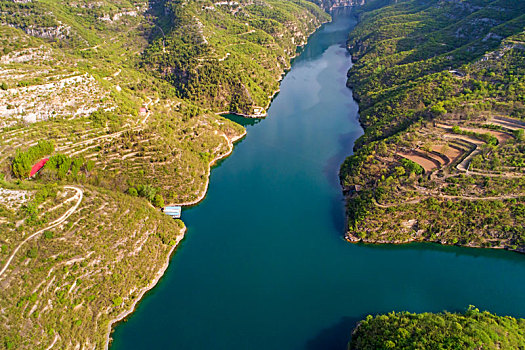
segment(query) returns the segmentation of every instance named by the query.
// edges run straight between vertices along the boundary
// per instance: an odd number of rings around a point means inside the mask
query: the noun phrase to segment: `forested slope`
[[[525,320],[508,317],[500,317],[471,307],[464,313],[446,313],[433,314],[429,313],[417,314],[404,312],[398,313],[390,313],[385,315],[369,316],[358,324],[352,335],[348,350],[407,349],[521,349],[525,347]]]
[[[366,133],[356,143],[355,154],[347,159],[341,168],[341,181],[347,194],[348,231],[347,240],[352,241],[401,243],[420,240],[469,246],[502,248],[525,251],[524,161],[525,95],[525,4],[521,1],[489,1],[479,0],[457,1],[436,0],[406,1],[372,1],[362,8],[359,23],[350,35],[348,42],[355,64],[348,74],[348,85],[352,87],[360,106],[360,119]]]
[[[145,50],[142,65],[173,84],[179,97],[190,100],[201,106],[218,111],[228,111],[252,115],[263,115],[271,97],[278,89],[278,80],[285,69],[289,67],[289,59],[294,56],[298,45],[304,45],[309,34],[321,23],[326,21],[330,18],[322,9],[304,0],[284,1],[269,0],[262,2],[244,1],[218,2],[188,2],[169,0],[154,6],[152,13],[156,15],[156,23],[162,34]]]

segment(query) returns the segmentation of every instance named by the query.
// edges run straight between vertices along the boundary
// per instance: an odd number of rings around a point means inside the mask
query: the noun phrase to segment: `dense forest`
[[[525,349],[525,320],[506,317],[497,316],[485,311],[481,313],[476,307],[471,307],[464,313],[451,313],[447,312],[434,314],[430,313],[417,314],[405,312],[391,313],[383,315],[369,316],[360,322],[354,331],[348,347],[349,350],[407,349]]]

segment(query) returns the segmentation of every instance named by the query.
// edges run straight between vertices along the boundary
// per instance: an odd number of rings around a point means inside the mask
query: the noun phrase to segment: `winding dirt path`
[[[53,341],[46,349],[47,350],[51,350],[54,346],[58,340],[59,338],[58,332],[57,335],[56,333]]]
[[[33,238],[37,236],[47,230],[54,228],[62,223],[77,210],[83,198],[83,191],[79,188],[75,186],[64,186],[64,188],[71,189],[75,190],[77,193],[73,196],[78,198],[77,203],[72,207],[66,211],[63,215],[53,222],[48,226],[34,233],[28,237],[17,246],[9,258],[0,272],[0,277],[3,275],[9,266],[16,254],[22,246],[24,244]]]
[[[145,104],[147,110],[148,110],[143,120],[139,121],[141,125],[129,128],[123,129],[119,131],[109,134],[99,136],[63,146],[61,147],[57,147],[57,151],[63,152],[71,157],[79,154],[84,152],[89,149],[99,146],[99,144],[89,146],[88,145],[92,144],[96,141],[104,140],[110,140],[119,137],[126,132],[133,131],[138,131],[143,130],[145,125],[151,114],[149,107],[152,103],[157,104],[160,100],[158,97],[154,102],[151,98],[147,97],[148,100]],[[83,148],[79,150],[73,151],[80,146],[88,146]]]
[[[149,102],[145,103],[145,108],[146,106],[147,112],[145,118],[141,121],[142,125],[145,125],[151,114],[149,107],[152,103],[157,104],[160,100],[158,97],[154,103],[150,97],[147,97],[148,101]]]

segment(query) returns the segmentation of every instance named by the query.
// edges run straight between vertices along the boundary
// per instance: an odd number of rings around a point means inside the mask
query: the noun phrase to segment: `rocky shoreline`
[[[179,244],[185,236],[186,230],[186,226],[182,230],[181,234],[177,236],[175,243],[170,250],[165,262],[160,270],[158,270],[156,275],[149,285],[142,289],[132,304],[128,309],[124,311],[115,318],[109,321],[106,339],[105,350],[109,349],[109,347],[111,340],[111,335],[113,327],[118,323],[122,321],[135,310],[137,305],[142,299],[146,292],[147,292],[156,286],[159,281],[164,275],[165,272],[169,265],[172,256],[175,250]]]
[[[233,151],[235,143],[243,138],[246,134],[246,129],[242,134],[234,137],[230,139],[224,135],[223,135],[227,140],[229,149],[225,154],[220,154],[213,159],[209,162],[207,171],[206,175],[207,179],[203,190],[200,194],[197,199],[190,201],[180,203],[168,204],[174,206],[192,206],[197,204],[203,200],[207,194],[207,190],[209,186],[209,181],[210,177],[211,169],[216,162],[220,160],[229,156]]]
[[[256,106],[254,106],[254,109],[259,109],[262,111],[252,114],[244,113],[228,111],[222,111],[215,113],[222,116],[229,114],[239,116],[246,118],[259,119],[267,117],[267,112],[271,104],[276,96],[280,91],[280,86],[270,95],[268,97],[268,102],[264,108]],[[291,68],[291,63],[295,57],[296,58],[299,53],[296,53],[288,59],[290,60],[289,66],[284,69],[277,81],[280,83],[284,78],[288,72]],[[308,34],[308,38],[313,34],[321,27],[325,24],[331,22],[329,21],[325,22],[321,22],[313,31]],[[305,46],[307,42],[297,45],[297,49],[301,49]]]
[[[159,281],[163,276],[169,265],[172,255],[179,244],[185,236],[186,231],[186,227],[184,227],[181,234],[177,237],[174,245],[172,247],[169,252],[165,262],[149,285],[142,289],[130,307],[109,322],[107,331],[105,349],[108,349],[111,342],[111,334],[114,326],[123,320],[132,313],[133,313],[136,307],[146,293],[157,285]],[[173,205],[187,206],[196,205],[205,198],[209,184],[210,174],[212,166],[219,160],[228,157],[233,151],[234,147],[234,143],[243,138],[246,134],[246,130],[241,134],[230,139],[224,135],[228,142],[229,149],[228,152],[219,155],[208,163],[207,178],[204,189],[197,199],[193,201]]]
[[[413,243],[431,243],[449,246],[455,246],[467,248],[480,248],[487,249],[485,248],[504,250],[525,254],[525,249],[512,249],[508,247],[502,246],[484,247],[480,245],[471,243],[467,245],[458,244],[445,241],[434,241],[426,239],[419,239],[397,240],[377,240],[365,239],[357,237],[348,231],[344,234],[344,238],[347,242],[356,244],[360,243],[367,244],[388,244],[403,245]]]

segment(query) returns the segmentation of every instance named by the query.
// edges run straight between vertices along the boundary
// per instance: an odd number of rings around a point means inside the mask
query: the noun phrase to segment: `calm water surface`
[[[213,170],[207,198],[198,206],[184,211],[183,218],[188,227],[187,236],[178,249],[165,276],[156,288],[146,296],[130,319],[116,328],[112,350],[131,349],[344,349],[355,322],[367,314],[398,310],[421,311],[464,310],[469,304],[498,313],[525,317],[525,256],[508,252],[415,244],[403,246],[369,246],[348,244],[342,238],[344,227],[344,204],[337,176],[339,165],[351,151],[353,142],[363,133],[357,121],[358,108],[345,84],[346,73],[352,63],[344,47],[345,37],[355,23],[350,15],[339,13],[335,20],[315,33],[282,82],[281,91],[271,106],[268,118],[258,123],[249,123],[247,137],[237,145],[233,154]]]

